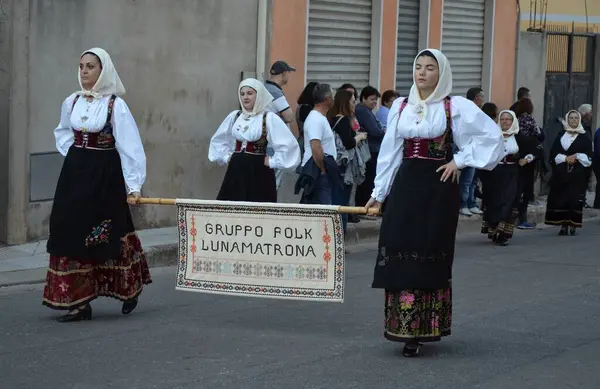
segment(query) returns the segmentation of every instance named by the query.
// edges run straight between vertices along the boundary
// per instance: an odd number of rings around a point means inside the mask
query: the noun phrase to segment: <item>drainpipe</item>
[[[256,78],[262,81],[266,67],[267,32],[268,14],[268,0],[259,0],[258,5],[258,15],[257,38],[256,65]]]
[[[520,35],[521,27],[520,29],[521,15],[521,9],[519,0],[517,0],[517,16],[516,31],[515,54],[515,69],[514,76],[515,74],[514,85],[514,91],[513,89],[514,97],[515,102],[517,93],[519,86],[520,88],[519,81],[519,55],[520,39]]]

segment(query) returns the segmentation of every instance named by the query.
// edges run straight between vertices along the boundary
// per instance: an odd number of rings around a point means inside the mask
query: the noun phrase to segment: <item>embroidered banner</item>
[[[344,238],[340,214],[335,206],[310,206],[295,204],[252,203],[177,199],[179,235],[179,262],[176,289],[180,290],[231,295],[303,300],[343,302],[344,292]]]

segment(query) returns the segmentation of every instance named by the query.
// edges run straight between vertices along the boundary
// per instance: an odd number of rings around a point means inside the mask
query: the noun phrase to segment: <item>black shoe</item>
[[[495,241],[495,244],[499,246],[504,246],[502,247],[508,246],[508,241],[507,239],[498,237]]]
[[[71,311],[66,315],[62,316],[57,319],[58,322],[63,323],[91,320],[92,318],[92,308],[88,303],[84,308],[80,309],[78,308]]]
[[[408,345],[405,345],[403,349],[403,353],[404,357],[410,358],[411,357],[416,357],[419,355],[420,349],[422,345],[418,343],[416,344],[416,348],[409,348]]]
[[[561,227],[561,229],[559,233],[559,236],[564,236],[568,235],[568,228],[566,226],[562,226],[564,227]]]
[[[138,304],[138,298],[136,297],[132,299],[124,302],[122,308],[122,314],[126,315],[131,313],[134,311]]]
[[[570,227],[569,232],[570,235],[572,236],[576,235],[576,227]]]

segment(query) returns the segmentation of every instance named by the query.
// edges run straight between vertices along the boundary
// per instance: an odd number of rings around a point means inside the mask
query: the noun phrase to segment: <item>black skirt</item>
[[[276,181],[274,171],[268,167],[264,165],[265,155],[240,152],[236,152],[232,156],[230,161],[218,195],[216,200],[233,201],[260,202],[277,202],[277,196]]]
[[[452,268],[460,202],[458,184],[449,180],[445,182],[440,181],[441,173],[436,171],[445,161],[418,159],[405,159],[398,170],[392,189],[386,201],[386,210],[383,216],[379,241],[379,251],[376,262],[372,287],[395,291],[410,289],[433,290],[448,288],[452,277]]]
[[[519,206],[519,164],[500,164],[491,171],[483,171],[481,175],[483,185],[483,194],[484,220],[489,224],[493,226],[502,221],[508,221],[512,219],[513,210]]]
[[[127,195],[120,158],[117,149],[105,150],[84,149],[73,146],[68,150],[57,185],[50,218],[47,250],[50,255],[77,258],[100,263],[119,256],[121,251],[121,238],[135,230],[127,200]]]
[[[545,223],[552,225],[568,225],[574,227],[582,227],[583,223],[583,210],[586,199],[587,183],[588,183],[587,176],[589,168],[585,168],[578,162],[570,166],[565,163],[558,165],[553,168],[553,175],[550,185],[550,190],[547,200],[547,208],[545,218]]]

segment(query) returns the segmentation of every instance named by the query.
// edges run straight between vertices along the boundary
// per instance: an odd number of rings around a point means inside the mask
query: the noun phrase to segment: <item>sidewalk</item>
[[[16,246],[0,247],[0,287],[21,284],[39,283],[44,281],[48,262],[48,255],[46,251],[46,240]],[[152,229],[137,231],[147,256],[149,267],[171,266],[176,264],[178,244],[176,227]],[[377,238],[379,231],[380,219],[371,220],[362,218],[359,223],[349,224],[346,239],[346,246],[352,246],[372,242]],[[468,217],[460,215],[457,233],[469,233],[478,232],[481,227],[481,216]],[[538,228],[547,228],[544,224],[545,202],[540,200],[539,205],[530,205],[528,211],[528,222],[538,223]],[[584,218],[588,219],[600,216],[600,210],[587,208],[584,211]],[[592,204],[594,193],[588,193],[588,204]]]

